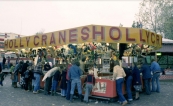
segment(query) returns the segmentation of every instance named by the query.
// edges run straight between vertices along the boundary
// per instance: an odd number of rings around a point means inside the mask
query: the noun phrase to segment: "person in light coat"
[[[126,77],[126,75],[123,68],[120,66],[118,61],[116,61],[114,62],[113,75],[113,80],[115,80],[116,86],[116,90],[119,97],[119,102],[123,105],[121,106],[125,106],[127,103],[127,101],[124,96],[122,92],[122,89],[124,81],[124,77]]]

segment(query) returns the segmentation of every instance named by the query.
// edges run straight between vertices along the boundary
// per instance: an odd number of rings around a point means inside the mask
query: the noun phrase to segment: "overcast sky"
[[[33,35],[37,32],[44,30],[45,33],[50,32],[66,29],[76,27],[88,25],[92,24],[101,25],[119,26],[120,23],[122,23],[124,27],[131,27],[132,23],[135,19],[135,14],[139,12],[139,2],[140,4],[141,0],[107,0],[96,1],[98,0],[90,1],[78,1],[80,0],[65,1],[61,0],[57,1],[22,1],[18,0],[20,1],[0,1],[0,32],[3,33],[11,33],[9,32],[16,33],[22,35]]]

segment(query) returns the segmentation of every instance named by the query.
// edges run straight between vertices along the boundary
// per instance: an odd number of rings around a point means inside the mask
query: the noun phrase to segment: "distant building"
[[[15,39],[21,37],[23,37],[23,34],[22,36],[18,34],[12,33],[0,33],[0,51],[3,51],[4,49],[4,41],[8,39]]]
[[[151,53],[149,54],[151,55],[146,56],[147,58],[148,63],[151,63],[151,59],[154,59],[155,55],[155,51],[157,55],[157,60],[161,67],[164,68],[169,67],[173,68],[173,40],[162,38],[162,48],[159,49],[154,51]]]

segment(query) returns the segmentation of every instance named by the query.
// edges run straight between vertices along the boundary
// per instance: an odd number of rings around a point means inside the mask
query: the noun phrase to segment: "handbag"
[[[135,90],[135,91],[140,92],[142,91],[142,86],[140,85],[135,85],[133,86]]]

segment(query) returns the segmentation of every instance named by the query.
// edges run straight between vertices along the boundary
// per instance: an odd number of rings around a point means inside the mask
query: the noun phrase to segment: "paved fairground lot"
[[[106,102],[102,100],[98,100],[98,104],[96,101],[96,99],[92,99],[90,103],[88,104],[80,102],[78,99],[75,99],[73,103],[69,103],[65,98],[60,96],[60,94],[57,95],[59,96],[47,96],[42,93],[44,92],[42,92],[38,94],[33,94],[32,92],[28,92],[20,88],[15,88],[11,87],[11,84],[10,75],[7,75],[4,81],[4,86],[0,86],[0,106],[89,106],[87,105],[92,106],[119,106],[120,104],[116,102],[106,103]],[[140,95],[140,100],[134,101],[130,104],[127,104],[127,106],[173,106],[173,82],[172,80],[166,81],[161,81],[161,92],[159,93],[153,93],[150,95],[149,96],[142,93]]]

